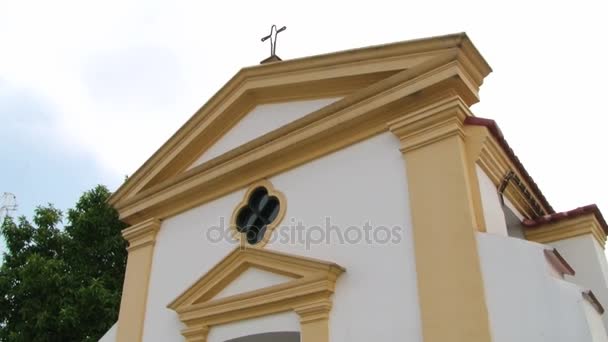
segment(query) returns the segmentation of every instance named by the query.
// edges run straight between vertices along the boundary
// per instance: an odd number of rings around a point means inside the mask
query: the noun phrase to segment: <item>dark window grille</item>
[[[251,193],[245,206],[238,210],[236,221],[236,227],[239,232],[245,234],[247,242],[253,245],[262,241],[268,225],[275,220],[279,213],[280,207],[280,203],[277,197],[269,195],[268,190],[264,187],[258,187]]]

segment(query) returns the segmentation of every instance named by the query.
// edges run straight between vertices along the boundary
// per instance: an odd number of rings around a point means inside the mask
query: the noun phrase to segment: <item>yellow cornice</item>
[[[215,95],[134,174],[115,193],[110,199],[110,203],[119,208],[146,190],[173,178],[185,170],[200,153],[210,146],[256,104],[307,97],[312,98],[340,95],[355,98],[354,94],[382,85],[386,81],[412,74],[411,70],[420,70],[422,66],[442,61],[447,72],[456,71],[452,76],[458,78],[469,93],[461,95],[469,105],[476,102],[478,89],[483,79],[491,70],[464,33],[452,35],[366,48],[257,66],[243,69],[234,77]]]
[[[572,218],[565,218],[553,223],[546,223],[541,226],[532,228],[526,228],[524,232],[527,240],[543,243],[547,243],[566,239],[587,234],[591,234],[603,249],[606,242],[606,234],[603,230],[597,218],[593,213],[587,214]]]
[[[411,150],[420,148],[424,146],[446,138],[453,135],[458,135],[464,138],[463,127],[463,122],[465,117],[471,114],[467,106],[458,95],[456,92],[447,92],[443,94],[445,97],[432,102],[427,106],[421,108],[409,114],[388,123],[389,129],[401,140],[401,151],[405,153]]]
[[[328,342],[328,321],[332,303],[331,296],[335,290],[335,282],[344,269],[336,264],[322,261],[265,250],[239,247],[226,257],[182,294],[167,306],[178,313],[180,320],[187,326],[181,333],[189,341],[205,341],[209,331],[213,326],[288,311],[294,311],[299,315],[303,342]],[[276,285],[217,299],[213,297],[250,267],[259,268],[266,271],[289,276],[292,280]]]
[[[256,65],[244,68],[243,71],[254,71],[259,75],[264,75],[272,73],[280,73],[297,70],[307,70],[311,68],[315,68],[348,64],[367,64],[369,60],[375,60],[388,61],[407,55],[416,55],[428,53],[430,51],[437,51],[456,48],[461,48],[468,59],[471,59],[473,64],[477,65],[480,74],[485,75],[489,74],[492,70],[488,64],[465,33],[456,33],[447,35],[424,38],[358,48],[318,55],[292,59],[284,61],[280,63]]]
[[[115,204],[123,220],[132,223],[153,216],[162,219],[206,202],[258,180],[267,177],[356,142],[388,130],[387,123],[420,107],[431,101],[441,93],[448,92],[456,94],[468,105],[477,101],[476,92],[461,78],[466,72],[456,59],[458,55],[448,54],[399,73],[352,94],[343,99],[198,166],[141,192],[133,197]]]
[[[497,189],[507,174],[511,171],[515,173],[528,189],[532,189],[531,184],[526,182],[518,167],[511,160],[506,152],[492,135],[487,127],[471,125],[465,125],[464,130],[466,137],[466,141],[467,155],[470,162],[480,166],[481,168],[492,181]],[[515,207],[521,214],[528,218],[536,217],[532,204],[518,191],[512,187],[507,187],[503,194]],[[529,193],[538,203],[542,203],[536,194]],[[547,212],[548,208],[542,208]]]
[[[151,218],[129,227],[123,230],[122,233],[123,238],[128,241],[129,245],[128,250],[130,251],[150,245],[152,245],[155,243],[156,235],[160,227],[160,221],[155,218]]]

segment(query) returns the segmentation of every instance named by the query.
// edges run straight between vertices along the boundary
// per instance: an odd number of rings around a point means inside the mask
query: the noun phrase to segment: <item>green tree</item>
[[[111,193],[101,185],[83,194],[73,209],[68,210],[66,226],[61,230],[63,214],[51,205],[36,208],[32,225],[24,216],[15,221],[10,217],[5,218],[0,231],[5,237],[7,248],[0,271],[0,341],[12,342],[31,341],[97,341],[117,319],[126,259],[126,245],[119,232],[126,226],[119,220],[116,211],[106,203]]]

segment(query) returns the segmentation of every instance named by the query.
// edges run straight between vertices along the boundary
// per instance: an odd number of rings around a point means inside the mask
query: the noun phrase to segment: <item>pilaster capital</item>
[[[207,340],[208,335],[209,331],[209,327],[204,325],[200,326],[198,326],[191,328],[187,328],[185,329],[181,332],[187,342],[206,342]]]
[[[128,250],[129,252],[134,250],[140,248],[154,244],[158,230],[160,229],[160,220],[153,218],[149,219],[129,227],[123,230],[122,233],[123,238],[127,240],[129,244]]]
[[[294,307],[294,311],[299,315],[301,324],[322,320],[328,320],[329,316],[332,306],[332,302],[329,298],[325,298],[314,302]]]
[[[464,138],[464,134],[463,123],[465,118],[472,115],[466,103],[457,95],[454,95],[442,98],[412,112],[406,114],[388,123],[390,131],[398,137],[401,142],[401,146],[400,150],[404,153],[444,139],[453,136],[457,135]]]

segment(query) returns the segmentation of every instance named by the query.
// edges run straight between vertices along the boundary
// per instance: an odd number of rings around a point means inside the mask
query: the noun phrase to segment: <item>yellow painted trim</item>
[[[129,242],[127,262],[117,328],[117,342],[125,342],[142,341],[143,327],[145,318],[148,289],[156,236],[160,226],[160,221],[156,219],[150,219],[136,225],[126,228],[122,233],[124,238]]]
[[[239,247],[227,256],[166,307],[177,312],[181,321],[187,327],[181,332],[187,341],[206,341],[208,332],[214,326],[287,311],[295,311],[301,318],[301,342],[329,342],[329,314],[332,304],[331,297],[335,290],[335,282],[344,269],[337,264],[255,248],[245,248]],[[251,267],[262,269],[269,272],[290,276],[293,280],[272,286],[226,297],[214,299],[217,294],[241,274]]]
[[[281,222],[285,214],[287,206],[287,200],[283,193],[275,189],[271,182],[267,180],[261,180],[249,186],[249,188],[241,201],[236,207],[232,215],[230,226],[232,236],[239,241],[241,246],[253,248],[262,248],[267,244],[271,237],[274,230]],[[267,189],[269,195],[277,198],[280,204],[277,216],[274,221],[267,225],[263,239],[255,245],[250,245],[246,240],[246,234],[238,232],[236,222],[237,215],[240,209],[245,206],[253,191],[259,187],[263,187]]]
[[[562,219],[554,223],[548,223],[539,227],[531,228],[526,228],[524,231],[526,239],[541,243],[548,243],[566,239],[587,234],[591,234],[596,240],[602,248],[605,248],[606,239],[606,235],[597,219],[593,213],[588,214],[570,219]]]
[[[466,137],[466,149],[469,162],[480,166],[481,168],[492,181],[497,188],[509,171],[513,171],[525,185],[528,189],[533,188],[524,180],[527,179],[519,173],[518,169],[511,161],[507,154],[486,127],[480,126],[467,125],[464,129]],[[503,194],[513,205],[517,211],[527,218],[536,217],[531,203],[519,192],[509,185]],[[531,193],[535,200],[542,205],[542,201],[533,193]],[[471,175],[475,174],[474,178],[477,179],[474,169]],[[549,208],[543,208],[546,212]]]
[[[412,222],[417,279],[423,338],[425,342],[487,342],[492,341],[475,233],[477,229],[475,206],[472,199],[470,169],[465,150],[463,120],[470,114],[464,100],[453,94],[390,123],[390,129],[400,140],[407,173]]]
[[[449,54],[409,69],[352,94],[332,104],[224,154],[150,188],[132,197],[115,204],[122,220],[132,223],[151,217],[163,219],[221,196],[253,182],[276,174],[331,152],[388,130],[387,122],[421,107],[438,93],[447,89],[458,94],[468,106],[477,101],[475,90],[470,88],[463,75],[466,71],[458,60],[458,54]]]
[[[271,63],[243,69],[213,97],[133,175],[110,197],[110,203],[119,209],[124,207],[125,202],[133,199],[145,190],[171,179],[183,171],[203,152],[256,104],[305,98],[317,98],[337,95],[356,98],[355,94],[369,88],[378,89],[378,85],[401,74],[408,74],[413,77],[411,70],[420,70],[420,66],[439,60],[448,65],[444,59],[447,55],[457,68],[448,77],[458,77],[471,94],[462,94],[469,104],[477,101],[477,92],[484,78],[491,70],[464,33],[366,48],[276,63]],[[419,82],[422,87],[414,92],[430,85]],[[137,222],[136,218],[129,218],[129,222]],[[320,114],[309,116],[320,119]],[[342,107],[350,101],[342,101]],[[329,105],[335,108],[340,105]]]
[[[155,236],[161,220],[202,204],[258,181],[389,130],[405,132],[417,141],[403,143],[406,159],[414,153],[442,146],[448,141],[461,141],[463,135],[461,119],[452,119],[451,114],[467,115],[468,106],[478,101],[478,90],[490,68],[464,34],[454,35],[368,48],[243,69],[212,98],[111,197],[110,202],[119,212],[120,218],[136,227],[143,225],[157,226],[147,233],[133,228],[124,237],[133,240],[129,252],[118,333],[120,341],[140,341],[142,333]],[[329,335],[327,321],[335,279],[341,271],[335,270],[318,276],[300,275],[288,287],[268,289],[214,301],[211,294],[230,281],[230,276],[219,277],[219,283],[189,308],[205,319],[190,322],[186,311],[182,319],[191,323],[182,333],[190,341],[204,341],[211,325],[249,317],[247,311],[259,315],[288,310],[295,310],[300,316],[304,341],[326,341]],[[337,95],[346,95],[343,99],[187,171],[187,167],[256,104],[288,100]],[[474,277],[477,265],[465,271],[458,266],[447,275],[455,280],[470,279],[462,284],[472,286],[464,295],[478,293]],[[428,330],[447,317],[441,314],[435,318],[426,316],[425,325]],[[430,280],[428,271],[433,262],[424,261],[417,265],[423,274],[422,279]],[[471,256],[460,249],[463,244],[456,244],[456,257],[463,257],[462,262],[472,261]],[[425,118],[424,107],[434,107],[440,120]],[[475,297],[466,311],[477,310],[483,301]],[[248,258],[267,250],[247,248]],[[420,305],[436,311],[436,299]],[[446,302],[449,312],[458,311],[452,304],[461,302],[454,300]],[[241,310],[247,303],[257,303],[253,311]],[[429,236],[423,235],[417,248],[430,242]],[[477,332],[483,331],[487,317],[479,320],[482,326],[473,330]],[[277,272],[281,270],[275,263],[267,267]],[[408,131],[406,121],[416,117]],[[465,272],[459,277],[453,274],[457,269]],[[440,101],[445,101],[446,108],[437,107]],[[471,227],[475,226],[475,218],[471,215]],[[291,257],[289,267],[298,260]],[[452,146],[441,152],[448,155]],[[451,231],[463,226],[460,221]],[[458,108],[455,112],[450,106],[455,103]],[[278,305],[272,298],[282,298]],[[432,335],[426,341],[436,341]]]

